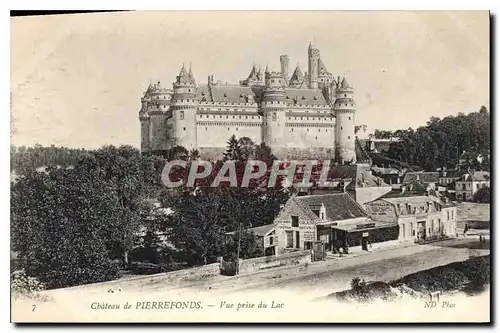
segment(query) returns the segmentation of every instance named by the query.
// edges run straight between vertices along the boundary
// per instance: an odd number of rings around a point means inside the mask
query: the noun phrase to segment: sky
[[[247,77],[253,64],[279,69],[279,55],[288,54],[290,58],[290,75],[298,63],[303,72],[307,71],[307,49],[310,41],[321,51],[321,58],[329,71],[336,75],[344,75],[354,88],[357,106],[356,125],[366,124],[370,128],[391,130],[425,125],[430,116],[442,117],[475,111],[490,103],[489,15],[487,11],[452,12],[371,12],[295,11],[267,12],[263,11],[227,12],[144,11],[134,12],[82,14],[11,18],[11,143],[15,145],[52,145],[79,148],[97,148],[107,144],[140,146],[140,125],[138,117],[141,96],[152,80],[170,88],[183,63],[191,64],[197,83],[206,83],[208,75],[213,74],[215,79],[234,84]]]

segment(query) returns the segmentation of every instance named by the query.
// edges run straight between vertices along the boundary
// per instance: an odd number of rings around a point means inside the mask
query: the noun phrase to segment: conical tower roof
[[[183,64],[179,74],[177,77],[177,83],[188,83],[190,82],[190,78],[188,73],[186,71],[184,64]]]
[[[341,88],[346,89],[352,88],[351,87],[347,81],[345,77],[344,76],[341,82]]]
[[[304,76],[298,64],[297,65],[290,79],[290,81],[302,81],[304,78]]]
[[[328,71],[326,67],[322,61],[320,57],[318,60],[318,72],[321,73],[328,73]]]
[[[193,75],[191,64],[190,65],[189,71],[188,75],[189,79],[192,84],[196,85],[196,80],[195,82],[194,73]]]

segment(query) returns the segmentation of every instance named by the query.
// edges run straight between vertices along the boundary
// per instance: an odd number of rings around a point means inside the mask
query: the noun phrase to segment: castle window
[[[184,111],[180,111],[180,119],[183,120],[184,118]]]
[[[343,130],[343,127],[341,125],[341,130]]]
[[[351,120],[351,117],[348,117],[349,120]]]
[[[344,97],[347,97],[347,94],[344,94]]]
[[[241,119],[241,116],[239,116],[239,119]]]
[[[235,117],[233,114],[232,118],[234,119]]]
[[[230,131],[230,128],[228,126],[228,131]]]
[[[295,129],[291,128],[291,132],[295,131],[293,130]]]
[[[252,119],[254,119],[254,116],[252,116]]]
[[[183,102],[183,99],[181,99],[181,102]]]
[[[350,136],[348,136],[348,139],[350,139]]]
[[[248,116],[245,116],[245,119],[248,119]]]
[[[220,115],[219,118],[222,118],[222,115]]]
[[[277,120],[277,117],[276,112],[273,112],[272,116],[272,120],[275,121]]]
[[[228,115],[226,115],[226,119],[228,119]]]
[[[320,129],[318,129],[318,132],[320,132]]]
[[[345,104],[345,106],[348,106],[348,104]]]
[[[305,96],[302,96],[302,100],[305,100],[306,99]]]
[[[276,81],[273,79],[272,78],[271,83],[274,83]]]
[[[183,127],[183,131],[186,131],[186,129],[187,128]]]
[[[223,97],[227,97],[227,93],[224,93]]]
[[[317,141],[317,136],[315,138]]]
[[[207,127],[205,127],[205,131],[207,131]]]
[[[236,131],[238,131],[238,128],[236,128]]]

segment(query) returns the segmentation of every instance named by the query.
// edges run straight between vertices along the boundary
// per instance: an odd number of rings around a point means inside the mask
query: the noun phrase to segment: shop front
[[[364,251],[368,251],[372,244],[397,240],[399,236],[399,227],[397,223],[389,222],[381,222],[371,221],[366,223],[340,224],[338,226],[332,227],[334,236],[334,248],[333,252],[338,252],[341,247],[345,253],[350,248],[359,246]]]

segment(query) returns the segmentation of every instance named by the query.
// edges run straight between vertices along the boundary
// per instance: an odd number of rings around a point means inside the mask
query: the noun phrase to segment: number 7
[[[32,313],[35,309],[36,307],[36,304],[31,305],[33,306]]]

